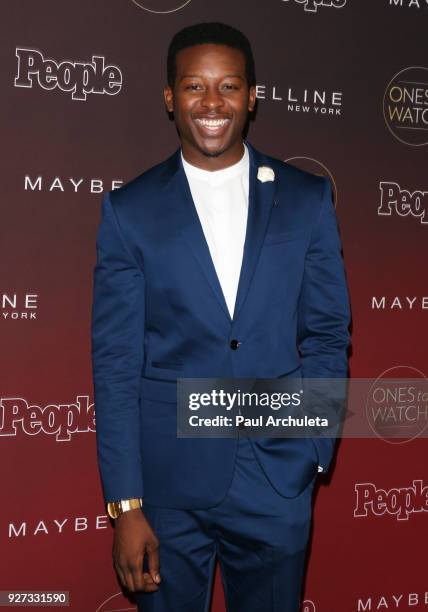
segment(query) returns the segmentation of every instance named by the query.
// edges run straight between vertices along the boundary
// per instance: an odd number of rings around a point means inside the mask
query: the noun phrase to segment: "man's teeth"
[[[228,119],[219,119],[215,120],[205,119],[196,119],[197,122],[204,127],[213,128],[221,127],[228,123]]]

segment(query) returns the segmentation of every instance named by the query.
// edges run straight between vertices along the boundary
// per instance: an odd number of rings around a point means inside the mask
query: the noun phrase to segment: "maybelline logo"
[[[52,90],[57,89],[70,94],[73,100],[86,100],[88,94],[98,94],[117,95],[122,89],[123,78],[121,69],[115,65],[106,65],[106,57],[94,55],[91,61],[84,62],[71,60],[57,61],[51,58],[45,59],[44,55],[38,49],[16,48],[17,66],[17,72],[14,82],[15,87],[30,88],[35,84],[45,90]]]
[[[296,89],[289,87],[283,89],[277,85],[273,86],[268,86],[264,84],[258,84],[256,87],[256,98],[263,100],[270,100],[287,104],[287,110],[290,112],[297,112],[306,114],[311,113],[322,115],[335,116],[340,116],[342,109],[342,100],[343,94],[339,91],[333,91],[329,92],[325,90],[311,89]]]
[[[12,293],[8,294],[4,293],[0,294],[2,314],[2,318],[6,320],[13,320],[24,319],[33,320],[37,318],[38,298],[38,294],[32,293],[26,293],[22,294]]]
[[[52,436],[59,442],[70,441],[72,436],[78,433],[95,432],[95,413],[94,404],[89,403],[89,396],[78,395],[75,403],[67,404],[49,404],[45,407],[41,407],[34,404],[29,404],[24,398],[0,398],[0,436],[16,436],[20,434],[31,436],[42,434]]]
[[[93,520],[86,516],[80,517],[74,517],[62,518],[61,520],[53,519],[38,520],[33,522],[25,521],[16,524],[12,522],[8,524],[8,538],[20,538],[39,535],[61,535],[65,533],[78,532],[92,532],[93,529],[97,530],[106,529],[109,525],[109,521],[107,515],[98,515]]]
[[[402,189],[397,182],[383,181],[379,184],[381,195],[380,203],[377,210],[379,216],[391,216],[393,211],[399,216],[404,217],[409,215],[419,219],[422,224],[428,224],[428,191],[417,189],[413,191],[406,189]]]
[[[422,7],[428,6],[428,0],[389,0],[389,4],[401,7],[410,8],[415,8],[419,9]]]
[[[428,296],[394,296],[390,297],[382,296],[372,296],[371,301],[371,310],[397,310],[401,311],[406,310],[428,310]]]
[[[24,180],[24,191],[31,191],[66,192],[70,191],[75,192],[86,190],[93,194],[99,194],[108,189],[114,190],[118,188],[123,184],[123,180],[115,179],[108,183],[98,178],[92,178],[54,177],[47,178],[40,175],[36,176],[25,175]]]
[[[381,595],[359,598],[357,602],[357,612],[367,612],[387,610],[396,610],[413,609],[421,605],[428,606],[428,592],[418,593],[409,592],[404,594]]]
[[[347,0],[294,0],[296,3],[304,5],[304,10],[310,12],[316,12],[319,7],[342,8],[347,4]],[[287,2],[291,0],[281,0],[284,2]]]
[[[410,514],[428,512],[428,486],[423,486],[423,480],[413,480],[412,486],[398,488],[384,489],[378,488],[372,483],[359,483],[355,485],[356,499],[356,506],[354,510],[354,517],[358,518],[367,517],[369,514],[378,517],[387,514],[394,516],[399,521],[408,520]]]

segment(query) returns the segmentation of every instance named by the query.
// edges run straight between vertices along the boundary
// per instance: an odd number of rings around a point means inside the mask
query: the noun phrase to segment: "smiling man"
[[[191,164],[208,171],[215,171],[223,169],[241,160],[244,151],[242,135],[250,112],[254,109],[256,96],[254,78],[254,67],[250,58],[246,58],[240,49],[212,43],[181,48],[178,56],[169,57],[170,84],[165,90],[165,100],[168,111],[172,112],[179,132],[184,158]]]
[[[115,521],[113,559],[121,584],[136,595],[139,611],[202,612],[208,610],[215,559],[219,559],[228,610],[235,612],[298,612],[311,515],[312,490],[318,473],[327,471],[333,455],[332,439],[249,439],[242,430],[237,438],[197,439],[177,438],[177,378],[211,378],[346,377],[347,371],[349,304],[337,225],[328,179],[309,174],[261,153],[242,138],[256,99],[254,62],[250,44],[242,32],[220,23],[193,25],[177,33],[170,44],[167,63],[168,83],[164,93],[167,110],[173,115],[182,145],[171,157],[114,192],[105,193],[97,242],[92,321],[92,349],[99,468],[108,512]]]

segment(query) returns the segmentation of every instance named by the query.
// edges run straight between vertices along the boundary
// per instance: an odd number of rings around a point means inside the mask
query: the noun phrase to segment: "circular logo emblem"
[[[401,142],[413,146],[422,146],[428,144],[428,68],[422,67],[409,67],[400,71],[392,78],[385,91],[383,102],[383,111],[386,125],[395,138]]]
[[[137,608],[133,606],[130,606],[130,601],[124,597],[121,591],[109,597],[97,608],[96,612],[128,612],[133,611],[137,612]]]
[[[328,168],[321,162],[313,158],[301,156],[296,156],[283,160],[286,162],[296,166],[301,169],[320,176],[327,176],[331,180],[333,191],[333,196],[335,207],[337,206],[338,198],[337,186],[334,178],[332,174]]]
[[[315,612],[316,608],[315,609],[315,604],[310,600],[306,600],[302,602],[301,612]]]
[[[133,3],[144,10],[152,13],[161,14],[165,14],[175,12],[183,8],[189,4],[192,0],[132,0]]]
[[[401,444],[409,442],[423,433],[428,424],[428,381],[422,371],[410,366],[396,366],[386,370],[374,381],[369,390],[366,402],[366,416],[370,427],[376,436],[391,444]]]

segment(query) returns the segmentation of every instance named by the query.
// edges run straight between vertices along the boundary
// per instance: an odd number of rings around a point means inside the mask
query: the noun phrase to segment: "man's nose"
[[[222,96],[218,89],[213,87],[214,88],[207,88],[204,93],[204,95],[201,102],[203,106],[210,109],[214,109],[222,107],[224,105],[224,101]]]

